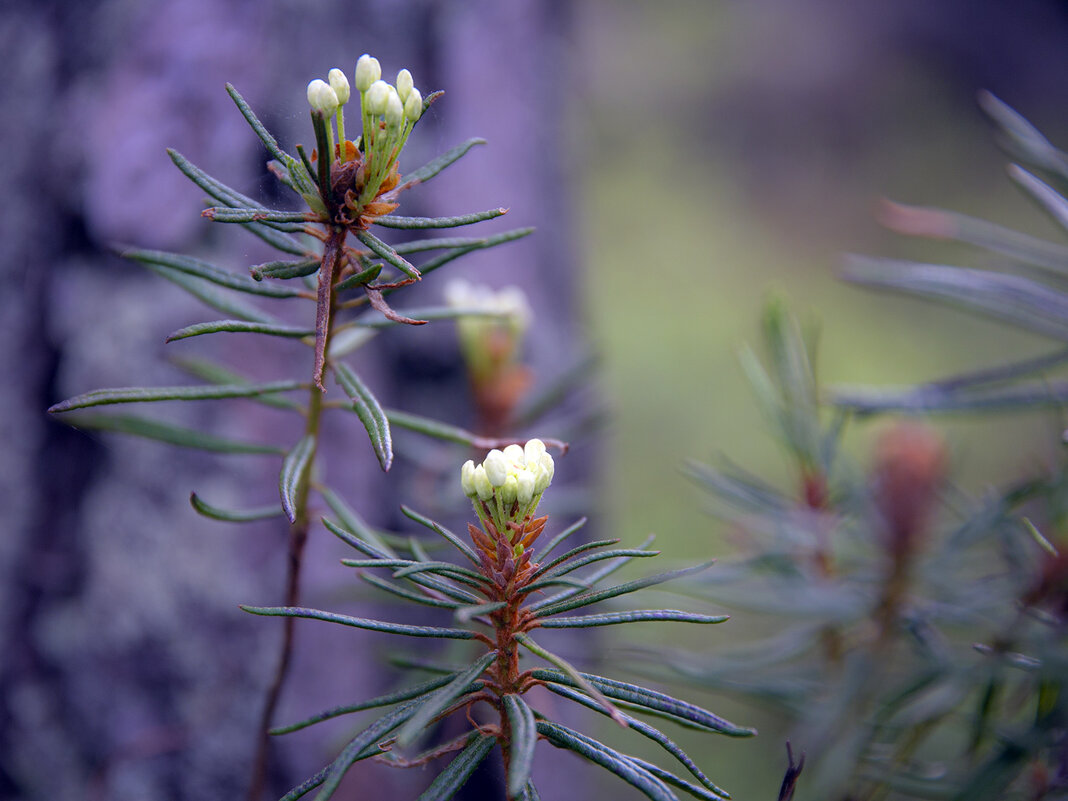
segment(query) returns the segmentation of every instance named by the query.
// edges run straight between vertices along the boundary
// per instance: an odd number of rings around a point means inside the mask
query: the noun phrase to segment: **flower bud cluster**
[[[486,285],[474,284],[462,279],[453,279],[445,286],[444,295],[446,303],[450,308],[472,312],[469,316],[459,317],[457,327],[462,353],[472,375],[477,382],[490,380],[503,366],[514,362],[523,336],[532,321],[533,315],[525,294],[519,287],[511,286],[495,291]]]
[[[477,467],[471,459],[461,467],[461,484],[465,495],[472,500],[476,513],[484,525],[491,520],[495,530],[503,533],[512,528],[521,528],[534,514],[543,494],[551,483],[554,472],[554,462],[541,439],[532,439],[523,446],[514,443],[502,450],[492,449]]]

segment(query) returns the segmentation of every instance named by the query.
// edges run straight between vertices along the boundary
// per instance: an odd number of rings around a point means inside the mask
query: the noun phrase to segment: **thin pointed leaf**
[[[342,526],[347,529],[346,534],[351,534],[371,545],[381,554],[390,557],[397,557],[396,553],[390,545],[332,489],[321,485],[319,492],[330,508],[338,517]],[[327,520],[323,521],[335,534],[340,536],[337,527],[332,526]]]
[[[179,287],[208,306],[238,319],[273,325],[278,322],[277,318],[251,305],[218,290],[210,283],[174,269],[153,264],[143,264],[147,269]]]
[[[457,227],[476,223],[496,218],[507,213],[508,208],[497,208],[459,216],[431,218],[423,217],[407,217],[387,215],[376,218],[373,223],[383,227],[397,229],[420,229]]]
[[[301,488],[306,480],[308,470],[314,454],[316,445],[316,438],[309,433],[301,439],[287,455],[283,461],[279,479],[279,491],[283,508],[290,523],[295,523],[298,512],[298,499],[300,495]]]
[[[1068,296],[1027,278],[967,268],[850,256],[840,271],[841,277],[850,282],[912,294],[979,312],[1032,331],[1063,340],[1068,338]]]
[[[445,801],[453,797],[496,744],[496,740],[492,735],[480,734],[437,776],[429,787],[419,797],[418,801]]]
[[[504,311],[497,311],[475,308],[460,308],[449,306],[431,306],[404,309],[404,314],[409,319],[415,318],[424,322],[470,318],[492,318],[502,320],[509,317],[511,313]],[[354,325],[370,328],[383,328],[395,326],[403,323],[397,320],[383,319],[371,314],[367,314],[354,321]]]
[[[487,450],[513,443],[514,439],[505,439],[482,436],[453,425],[417,415],[393,409],[386,409],[386,415],[392,425],[420,433],[430,437],[464,445],[477,449]],[[546,446],[566,452],[568,444],[558,439],[542,438]]]
[[[472,684],[497,658],[497,651],[493,650],[485,654],[464,670],[458,673],[448,684],[436,691],[422,703],[418,710],[401,728],[397,734],[397,743],[403,748],[410,746],[423,734],[438,717],[462,697],[480,689],[480,685],[472,689]]]
[[[305,224],[318,221],[316,217],[305,211],[292,211],[268,209],[262,207],[246,208],[237,208],[213,206],[205,209],[202,215],[216,222],[225,223],[238,223],[261,222],[283,231],[292,232],[299,232],[303,230]]]
[[[180,386],[168,387],[132,387],[99,389],[73,397],[50,407],[49,412],[58,413],[80,408],[122,403],[153,402],[173,400],[199,400],[244,397],[253,397],[264,394],[307,388],[309,384],[299,381],[286,380],[256,384]]]
[[[624,715],[629,728],[655,742],[682,764],[706,788],[721,798],[729,799],[730,795],[712,782],[682,748],[656,728],[632,716]],[[575,689],[554,683],[546,683],[546,689],[596,711],[601,714],[607,714],[596,701]]]
[[[277,455],[284,453],[284,449],[271,445],[238,441],[161,421],[130,415],[115,415],[94,414],[90,415],[73,415],[64,420],[72,427],[122,433],[163,442],[178,446],[220,453],[261,454]]]
[[[619,557],[584,577],[582,582],[585,588],[593,587],[603,579],[612,573],[620,569],[631,561],[633,557]],[[572,598],[579,593],[581,589],[568,589],[542,600],[528,608],[540,607],[560,603],[567,599]],[[654,540],[656,535],[650,535],[638,546],[638,550],[645,550]]]
[[[616,775],[639,790],[653,801],[679,801],[673,792],[662,782],[634,763],[629,757],[601,743],[560,724],[544,720],[537,722],[537,730],[554,746],[571,750],[588,760],[597,764]]]
[[[531,234],[535,229],[530,227],[508,231],[491,237],[463,237],[429,238],[391,245],[397,254],[405,254],[430,250],[447,248],[476,249],[489,247],[509,241],[513,241]]]
[[[563,564],[545,573],[545,578],[558,578],[586,566],[597,562],[621,557],[636,558],[648,558],[658,556],[661,551],[651,551],[643,549],[615,549],[586,555]]]
[[[1068,200],[1047,184],[1031,173],[1014,164],[1009,166],[1009,174],[1013,181],[1027,192],[1059,225],[1068,230]]]
[[[400,568],[393,574],[393,578],[403,578],[422,573],[430,573],[446,577],[454,581],[479,589],[491,586],[491,581],[477,572],[442,561],[428,561],[421,558]]]
[[[1060,151],[1025,118],[990,92],[983,91],[979,95],[979,102],[984,111],[992,118],[1011,139],[1012,149],[1032,164],[1068,177],[1068,155]]]
[[[536,643],[527,634],[517,634],[514,639],[536,655],[556,666],[573,682],[573,686],[577,686],[590,695],[613,720],[625,728],[626,723],[622,714],[610,701],[573,666],[563,658],[543,648]]]
[[[489,614],[507,606],[507,602],[503,601],[498,601],[468,606],[458,607],[455,611],[455,618],[458,623],[467,624],[474,618]]]
[[[258,202],[219,181],[193,164],[181,154],[174,149],[168,148],[166,152],[178,169],[212,197],[225,205],[232,207],[262,207]]]
[[[455,674],[447,674],[401,690],[354,704],[335,707],[289,725],[273,728],[268,732],[272,735],[281,735],[298,731],[320,722],[367,709],[389,706],[425,695],[447,684],[454,679]]]
[[[269,245],[282,252],[297,256],[303,256],[314,258],[314,250],[302,244],[299,240],[288,234],[262,223],[244,223],[240,225]]]
[[[440,535],[458,550],[477,567],[481,566],[481,561],[472,549],[468,546],[455,534],[431,519],[425,517],[409,507],[402,505],[401,510],[405,516]]]
[[[451,610],[472,609],[478,607],[463,606],[458,602],[438,599],[424,595],[394,584],[386,580],[368,573],[361,572],[358,577],[367,583],[392,594],[410,601],[437,608],[442,608]],[[461,620],[457,622],[466,622]]]
[[[644,687],[582,672],[581,677],[587,683],[595,687],[605,696],[634,708],[665,717],[681,725],[708,730],[734,737],[746,737],[756,735],[756,729],[736,725],[698,706]],[[561,671],[537,669],[532,672],[532,678],[587,690],[566,673]]]
[[[529,782],[538,735],[533,711],[519,695],[510,693],[503,696],[502,700],[509,726],[509,762],[507,780],[507,797],[512,798],[520,795]]]
[[[232,84],[227,83],[225,88],[250,126],[263,143],[269,153],[276,159],[287,166],[292,174],[293,170],[289,165],[295,160],[282,150],[277,141],[261,122],[248,104]]]
[[[545,559],[554,548],[583,527],[587,521],[587,517],[582,517],[570,526],[566,528],[554,537],[535,558],[538,562]]]
[[[617,544],[621,541],[617,538],[609,539],[584,543],[557,557],[551,561],[541,565],[531,574],[531,579],[535,579],[541,575],[548,572],[564,562],[592,549],[602,548],[611,545]]]
[[[375,454],[383,471],[388,472],[393,461],[392,441],[389,422],[378,401],[359,377],[348,365],[341,362],[332,365],[339,384],[352,401],[352,408],[366,429]]]
[[[228,522],[250,522],[284,515],[283,509],[278,505],[274,505],[245,510],[226,510],[208,504],[199,497],[195,492],[191,492],[190,497],[190,502],[194,510],[203,516],[213,519]]]
[[[659,609],[661,610],[637,610],[628,612],[608,613],[575,617],[559,618],[544,621],[540,624],[544,628],[581,628],[649,621],[665,621],[707,624],[721,623],[729,619],[729,615],[710,616],[676,610]]]
[[[367,231],[357,231],[356,236],[360,242],[367,246],[373,253],[411,278],[416,279],[420,278],[420,271],[401,256],[389,245]]]
[[[535,613],[535,617],[539,618],[597,603],[604,600],[676,579],[680,577],[702,571],[714,564],[714,559],[699,565],[679,569],[649,576],[619,585],[600,590],[586,592],[551,604],[544,602],[530,606]]]
[[[218,333],[253,333],[290,338],[300,338],[314,336],[315,331],[306,327],[272,323],[268,324],[251,321],[235,320],[218,320],[191,325],[178,330],[169,335],[165,341],[170,342],[207,334]]]
[[[313,619],[369,630],[422,638],[463,639],[476,639],[475,632],[463,629],[422,626],[387,622],[353,617],[319,610],[297,607],[257,607],[241,605],[241,609],[252,614],[264,616],[277,616]]]
[[[188,256],[152,250],[127,250],[122,253],[123,257],[147,264],[154,264],[173,269],[234,290],[266,297],[282,298],[300,296],[302,291],[272,283],[264,283],[247,276],[235,274],[204,261]]]
[[[831,395],[830,402],[856,414],[872,414],[888,412],[931,413],[1010,411],[1047,406],[1062,407],[1068,400],[1068,382],[1035,381],[1004,388],[985,388],[956,392],[943,392],[934,387],[926,386],[904,391],[838,388]]]
[[[263,263],[250,268],[250,275],[254,281],[259,282],[266,278],[285,279],[292,279],[307,276],[316,273],[321,265],[321,259],[317,257],[310,257],[305,259],[295,261],[285,260],[278,260]]]
[[[473,147],[477,145],[486,144],[486,139],[477,138],[471,138],[440,155],[421,167],[414,170],[405,176],[404,185],[410,187],[426,181],[434,177],[446,168],[461,158]]]
[[[648,773],[668,785],[682,790],[697,798],[707,801],[722,801],[731,797],[720,792],[714,792],[682,780],[655,764],[636,757],[631,757],[632,763],[643,769]]]
[[[182,357],[172,357],[171,360],[174,365],[191,374],[217,385],[246,385],[250,383],[248,378],[240,374],[207,359]],[[303,407],[299,402],[292,399],[273,395],[260,395],[253,398],[258,403],[277,408],[303,411]]]
[[[529,780],[521,795],[518,797],[520,801],[541,801],[541,798],[532,780]]]

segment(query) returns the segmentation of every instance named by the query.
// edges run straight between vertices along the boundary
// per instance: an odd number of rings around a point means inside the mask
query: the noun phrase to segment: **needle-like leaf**
[[[346,363],[339,362],[332,365],[339,384],[353,402],[352,408],[366,429],[375,454],[383,471],[388,473],[393,461],[392,440],[389,422],[378,401],[359,377]]]

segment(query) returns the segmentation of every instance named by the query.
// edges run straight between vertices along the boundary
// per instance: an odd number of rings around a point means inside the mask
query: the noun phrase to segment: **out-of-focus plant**
[[[1060,407],[1068,398],[1068,385],[1046,374],[1068,361],[1063,344],[1049,354],[950,377],[905,390],[835,389],[824,409],[816,380],[814,340],[777,301],[765,313],[766,363],[746,349],[741,358],[763,409],[796,472],[796,484],[786,492],[735,466],[692,466],[692,473],[714,496],[745,548],[745,556],[692,585],[697,593],[764,615],[773,634],[743,650],[700,657],[680,652],[667,664],[699,684],[748,695],[787,714],[794,746],[807,751],[808,765],[800,778],[793,763],[782,796],[827,801],[908,798],[967,799],[1063,799],[1068,791],[1068,552],[1066,463],[1062,455],[1047,469],[973,500],[952,489],[950,460],[940,435],[917,419],[919,415]],[[847,281],[910,293],[988,315],[1063,342],[1068,339],[1067,247],[951,212],[886,204],[884,222],[902,233],[952,240],[984,248],[1002,259],[989,270],[851,256],[842,270]],[[1044,173],[1045,180],[1014,163],[1009,176],[1060,225],[1068,230],[1068,157],[995,97],[980,98],[1014,155]],[[876,441],[867,472],[838,455],[845,422],[859,423],[886,413],[910,415],[886,427]]]
[[[438,91],[423,98],[407,69],[399,71],[395,86],[383,81],[378,61],[367,54],[358,60],[353,81],[360,101],[358,138],[347,140],[344,109],[353,94],[347,76],[338,68],[308,85],[307,93],[316,145],[310,155],[298,144],[295,157],[284,151],[233,86],[226,89],[272,158],[268,166],[277,179],[304,199],[305,210],[272,210],[215,179],[175,151],[167,151],[176,166],[211,198],[203,216],[218,222],[239,225],[280,252],[284,258],[251,266],[247,276],[187,255],[131,248],[123,253],[228,317],[192,325],[170,334],[168,342],[209,334],[245,333],[302,340],[310,348],[306,375],[256,383],[221,363],[200,359],[176,359],[178,366],[207,383],[188,386],[99,389],[58,403],[50,409],[77,427],[112,430],[208,451],[282,456],[278,505],[246,510],[222,509],[193,492],[190,502],[200,515],[240,523],[283,515],[289,522],[289,553],[284,603],[299,604],[302,554],[313,516],[313,488],[336,513],[347,507],[316,470],[323,411],[332,406],[357,413],[381,468],[388,471],[393,461],[391,426],[408,428],[436,438],[483,448],[509,443],[478,436],[460,428],[401,411],[385,410],[345,357],[372,342],[379,330],[400,324],[421,325],[432,319],[467,318],[496,312],[455,306],[395,311],[385,298],[466,253],[515,240],[532,232],[528,227],[485,237],[418,237],[387,244],[371,228],[412,233],[465,226],[504,215],[506,208],[435,218],[396,216],[404,192],[434,177],[484,140],[473,138],[401,177],[398,165],[405,142],[428,107],[442,94]],[[239,441],[149,417],[80,412],[93,407],[133,403],[201,400],[244,397],[303,417],[303,437],[289,446]],[[266,765],[267,734],[288,668],[293,636],[292,620],[287,620],[277,672],[267,694],[250,798],[259,798]],[[264,308],[240,300],[235,293],[305,306],[287,321]],[[331,375],[349,399],[344,402],[324,400],[326,375]],[[439,251],[415,265],[409,258]],[[303,391],[303,401],[289,395]]]
[[[508,799],[538,799],[531,771],[536,743],[540,738],[606,769],[657,801],[676,799],[675,788],[704,799],[728,798],[666,734],[622,709],[653,715],[700,731],[743,737],[755,734],[690,703],[641,686],[582,672],[534,640],[537,629],[576,629],[647,621],[715,624],[727,618],[669,609],[617,610],[571,617],[568,613],[705,569],[708,564],[666,572],[611,586],[602,586],[603,580],[632,559],[656,556],[646,543],[637,548],[613,548],[618,539],[581,544],[551,559],[548,554],[583,527],[584,518],[561,531],[538,552],[534,547],[549,518],[534,516],[554,473],[554,462],[539,439],[490,451],[481,465],[468,460],[461,469],[461,483],[479,521],[467,525],[471,544],[410,508],[404,514],[444,538],[460,554],[463,565],[431,558],[419,546],[408,555],[400,554],[357,520],[324,521],[327,527],[366,558],[342,560],[345,565],[360,569],[361,578],[392,596],[452,613],[455,627],[412,625],[352,617],[319,610],[292,607],[246,608],[256,614],[315,619],[407,637],[468,641],[479,645],[459,666],[421,657],[416,663],[436,677],[387,695],[328,710],[298,723],[274,730],[279,734],[296,731],[314,723],[363,710],[391,707],[354,736],[332,763],[283,797],[290,801],[320,787],[316,799],[331,797],[350,766],[369,757],[399,767],[421,766],[446,755],[455,755],[420,797],[426,801],[450,798],[497,745],[504,758]],[[652,763],[622,753],[539,712],[525,697],[536,686],[603,714],[657,743],[689,773],[689,782]],[[436,723],[463,714],[470,725],[457,737],[410,757],[397,753],[419,742]],[[547,665],[523,667],[524,652],[543,661]],[[386,570],[389,578],[362,571]]]

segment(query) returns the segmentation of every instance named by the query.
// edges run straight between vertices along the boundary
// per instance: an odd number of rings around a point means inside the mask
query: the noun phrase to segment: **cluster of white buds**
[[[461,350],[471,372],[477,380],[489,378],[501,363],[508,363],[514,360],[523,334],[532,322],[533,315],[525,293],[518,286],[509,286],[496,291],[484,284],[474,284],[463,279],[453,279],[445,285],[444,296],[447,305],[454,309],[472,312],[456,321]]]
[[[510,445],[503,450],[494,449],[489,452],[482,464],[476,466],[472,460],[465,462],[461,469],[461,484],[465,495],[472,500],[476,513],[484,525],[488,517],[499,532],[507,532],[509,521],[520,525],[535,512],[543,494],[551,483],[554,472],[554,462],[541,439],[531,439],[523,446],[516,444]]]
[[[363,130],[362,147],[367,165],[365,185],[359,199],[360,204],[372,201],[377,195],[379,189],[393,168],[409,134],[423,113],[423,99],[419,90],[415,88],[410,70],[403,69],[398,73],[395,86],[381,79],[382,72],[378,60],[366,53],[356,63],[355,86],[360,93]]]

